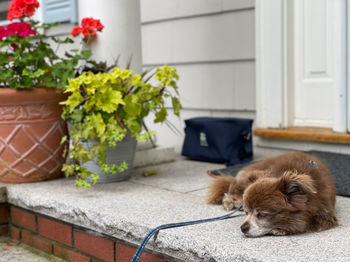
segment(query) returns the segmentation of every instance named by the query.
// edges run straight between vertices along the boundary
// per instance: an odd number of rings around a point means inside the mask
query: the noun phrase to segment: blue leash
[[[213,218],[197,220],[193,221],[175,223],[167,224],[162,225],[155,228],[146,235],[130,262],[138,262],[139,258],[145,247],[150,238],[161,230],[171,228],[179,227],[198,224],[203,223],[217,221],[229,218],[230,217],[244,206],[243,205],[242,203],[241,205],[231,212],[225,215]]]

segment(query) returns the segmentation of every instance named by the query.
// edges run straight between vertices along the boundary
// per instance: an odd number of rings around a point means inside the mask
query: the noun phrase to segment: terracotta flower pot
[[[0,182],[15,182],[19,183],[28,182],[33,182],[57,178],[62,176],[61,167],[64,162],[63,153],[64,145],[60,144],[61,138],[67,134],[66,122],[61,119],[62,107],[57,103],[66,99],[66,95],[53,89],[36,88],[31,90],[14,90],[7,88],[0,88]]]

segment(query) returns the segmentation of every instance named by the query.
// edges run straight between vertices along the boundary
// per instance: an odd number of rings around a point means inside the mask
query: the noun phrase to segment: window
[[[43,16],[43,21],[46,23],[61,22],[65,22],[69,21],[73,23],[77,21],[76,0],[42,0]]]
[[[7,19],[7,15],[9,3],[12,1],[10,0],[0,0],[0,22],[8,20]]]
[[[42,21],[46,23],[61,22],[70,22],[74,23],[77,22],[76,0],[39,0],[41,11],[38,18],[37,16],[36,19]],[[11,0],[0,0],[0,25],[8,24],[7,17],[8,7]]]

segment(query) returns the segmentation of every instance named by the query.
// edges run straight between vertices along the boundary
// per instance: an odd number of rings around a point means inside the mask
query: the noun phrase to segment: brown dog
[[[249,237],[254,237],[268,234],[277,235],[283,235],[307,232],[320,231],[332,228],[337,225],[337,219],[334,214],[334,209],[336,193],[333,179],[329,172],[327,167],[316,157],[300,152],[295,152],[267,159],[260,162],[255,163],[244,168],[237,174],[236,178],[231,176],[221,176],[214,180],[210,187],[208,198],[208,203],[222,204],[226,210],[231,210],[235,207],[238,207],[242,201],[247,216],[241,227],[242,232]]]

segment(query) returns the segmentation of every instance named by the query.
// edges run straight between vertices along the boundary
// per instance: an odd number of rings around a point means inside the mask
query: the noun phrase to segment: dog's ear
[[[307,175],[298,173],[296,172],[288,171],[284,173],[280,179],[279,187],[280,191],[286,195],[290,198],[294,196],[299,196],[309,194],[316,194],[317,192],[316,187],[315,189],[314,183],[311,177]]]

